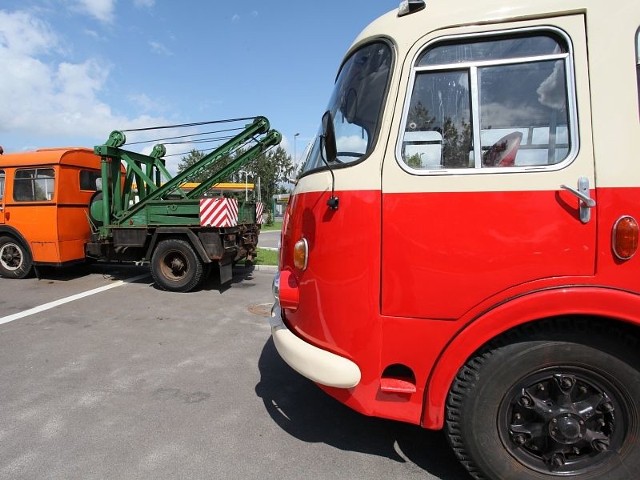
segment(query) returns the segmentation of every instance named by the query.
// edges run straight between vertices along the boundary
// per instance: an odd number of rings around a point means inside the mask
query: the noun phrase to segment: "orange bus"
[[[31,152],[0,155],[0,275],[9,278],[23,278],[31,274],[34,266],[61,266],[85,261],[85,244],[90,237],[90,224],[87,217],[90,199],[97,188],[97,180],[100,176],[100,157],[94,154],[93,150],[85,148],[58,148],[54,149],[42,149]]]

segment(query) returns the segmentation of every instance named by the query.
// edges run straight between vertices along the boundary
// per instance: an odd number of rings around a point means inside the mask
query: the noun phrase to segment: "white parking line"
[[[134,282],[150,275],[148,274],[149,273],[123,280],[117,281],[105,286],[100,287],[77,294],[38,306],[27,310],[3,317],[0,317],[0,325],[51,309],[64,304],[71,302],[108,290],[121,286],[125,284]]]

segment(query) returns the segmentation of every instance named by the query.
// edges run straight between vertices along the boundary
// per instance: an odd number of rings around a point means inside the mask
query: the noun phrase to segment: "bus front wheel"
[[[498,341],[472,357],[459,372],[448,397],[446,431],[456,455],[476,479],[542,480],[564,478],[625,480],[640,469],[640,381],[639,364],[632,332],[603,323],[598,328],[588,323],[574,322],[571,328],[562,331],[557,324],[550,323],[536,333],[520,334],[516,331],[509,341]]]
[[[33,266],[31,254],[28,249],[20,242],[9,236],[0,236],[0,275],[9,278],[20,279],[25,278],[30,275]]]

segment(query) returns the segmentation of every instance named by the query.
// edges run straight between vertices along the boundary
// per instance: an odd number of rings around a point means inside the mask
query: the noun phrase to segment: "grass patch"
[[[270,250],[262,248],[257,248],[257,258],[254,263],[257,265],[272,265],[276,266],[278,263],[278,252],[274,250]]]
[[[265,224],[261,226],[261,231],[272,231],[281,230],[282,226],[282,220],[276,220],[270,225]]]

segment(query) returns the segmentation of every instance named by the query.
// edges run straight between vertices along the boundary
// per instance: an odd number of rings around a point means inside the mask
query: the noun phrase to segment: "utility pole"
[[[239,170],[238,173],[240,174],[244,174],[245,178],[244,185],[245,183],[245,202],[249,201],[248,200],[248,183],[247,185],[248,179],[248,172],[245,170]]]
[[[299,133],[295,133],[294,136],[294,155],[293,161],[294,169],[297,165],[297,137],[301,134]]]

